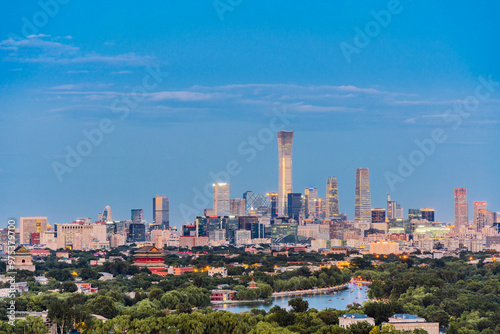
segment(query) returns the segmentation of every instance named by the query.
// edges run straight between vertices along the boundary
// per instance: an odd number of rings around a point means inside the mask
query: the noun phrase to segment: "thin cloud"
[[[150,100],[155,101],[169,100],[188,101],[203,101],[215,99],[221,99],[225,98],[232,97],[231,95],[220,93],[214,93],[210,94],[198,92],[182,91],[164,91],[162,92],[151,93],[147,95],[150,96]]]
[[[4,59],[10,61],[24,63],[72,64],[86,64],[93,63],[109,65],[134,66],[141,66],[149,64],[153,61],[154,57],[139,55],[132,53],[128,53],[116,55],[102,55],[95,53],[82,53],[80,48],[52,40],[47,40],[48,35],[32,35],[25,39],[17,40],[11,38],[0,42],[0,50],[10,51]],[[62,39],[72,39],[72,36],[67,36]],[[59,41],[62,38],[54,38]]]

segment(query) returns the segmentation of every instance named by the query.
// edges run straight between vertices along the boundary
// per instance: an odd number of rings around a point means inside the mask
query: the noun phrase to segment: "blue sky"
[[[340,46],[343,42],[355,47],[356,31],[375,26],[374,14],[393,6],[393,1],[304,2],[294,1],[234,1],[220,17],[211,1],[117,2],[48,1],[45,10],[36,2],[27,5],[4,1],[0,17],[0,144],[0,226],[6,225],[7,218],[33,215],[48,216],[50,223],[64,223],[85,215],[94,218],[109,204],[116,219],[129,219],[131,208],[143,208],[146,220],[152,221],[152,196],[163,193],[171,199],[171,224],[178,226],[193,218],[194,212],[202,213],[203,199],[194,204],[195,193],[214,181],[210,175],[225,170],[229,161],[238,162],[238,172],[231,176],[231,196],[237,199],[244,191],[267,192],[278,189],[278,166],[276,137],[259,143],[255,158],[247,161],[251,138],[266,134],[278,112],[289,115],[281,129],[294,130],[294,191],[302,193],[305,186],[317,186],[324,197],[327,176],[338,176],[341,210],[353,218],[355,171],[359,166],[371,168],[372,207],[384,207],[387,192],[405,208],[434,207],[439,221],[453,221],[453,187],[467,186],[470,202],[484,200],[491,210],[500,211],[500,196],[495,186],[499,183],[498,168],[500,86],[481,87],[481,99],[475,94],[481,78],[500,82],[498,3],[466,3],[401,0],[396,10],[377,31],[370,32],[371,39],[346,59]],[[387,180],[388,171],[397,175],[400,158],[418,157],[416,141],[429,139],[436,128],[447,136],[421,164],[391,188]],[[74,167],[66,166],[67,148],[74,149],[86,139],[82,131],[92,132],[104,121],[109,129]],[[132,105],[124,118],[125,99],[140,100]],[[53,165],[68,167],[58,179]],[[464,118],[455,110],[472,110]]]

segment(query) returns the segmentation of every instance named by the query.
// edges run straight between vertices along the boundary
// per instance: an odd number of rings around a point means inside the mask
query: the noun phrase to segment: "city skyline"
[[[66,222],[80,216],[94,216],[106,205],[112,206],[116,219],[127,219],[131,208],[143,208],[146,219],[152,221],[151,197],[163,193],[170,198],[170,219],[176,227],[186,221],[180,207],[188,206],[199,212],[192,201],[196,196],[206,208],[211,200],[204,187],[220,181],[211,176],[226,172],[228,162],[237,161],[230,179],[233,194],[278,192],[278,162],[276,158],[276,130],[294,130],[294,191],[316,185],[320,194],[325,194],[325,178],[334,174],[338,179],[341,210],[353,218],[354,170],[362,165],[370,168],[373,207],[384,207],[387,192],[403,207],[434,207],[438,218],[446,222],[454,221],[454,203],[449,190],[459,186],[467,187],[469,201],[487,201],[490,208],[500,208],[500,194],[492,185],[500,182],[497,166],[500,134],[498,45],[491,42],[500,28],[499,20],[485,19],[484,13],[498,13],[498,3],[445,4],[402,2],[402,11],[362,48],[347,58],[340,45],[353,45],[358,30],[375,21],[371,13],[386,9],[387,2],[317,3],[313,6],[243,3],[221,19],[210,3],[132,4],[111,19],[106,14],[121,6],[114,0],[92,6],[74,1],[63,6],[41,26],[34,25],[32,18],[44,13],[39,4],[6,4],[0,29],[0,62],[2,108],[0,116],[0,185],[0,226],[6,226],[9,217],[46,216],[53,222]],[[83,20],[87,16],[96,18],[93,25]],[[457,22],[456,17],[469,17],[463,22]],[[387,181],[386,173],[391,173],[392,182]]]

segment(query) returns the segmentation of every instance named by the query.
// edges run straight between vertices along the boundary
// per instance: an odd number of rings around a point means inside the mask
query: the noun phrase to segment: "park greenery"
[[[339,260],[344,256],[329,256],[302,252],[276,257],[268,253],[248,254],[239,249],[201,250],[179,256],[173,252],[165,255],[165,262],[170,265],[191,266],[200,270],[177,276],[169,275],[162,277],[133,265],[132,254],[123,254],[121,249],[113,249],[104,256],[122,257],[96,266],[89,266],[90,260],[97,260],[101,256],[90,252],[72,252],[72,263],[60,262],[53,253],[42,262],[36,262],[36,272],[18,271],[16,281],[27,281],[31,291],[15,297],[16,309],[22,312],[46,312],[49,319],[59,327],[61,334],[76,330],[82,333],[321,333],[367,333],[403,333],[381,325],[396,313],[416,314],[430,322],[437,322],[447,334],[483,334],[500,333],[500,262],[485,263],[488,253],[472,254],[464,253],[458,258],[431,259],[413,255],[376,257],[368,255],[351,258],[349,268],[340,269],[325,265],[326,261]],[[221,285],[226,289],[236,290],[236,300],[270,300],[273,292],[300,290],[340,285],[349,281],[352,276],[371,281],[368,295],[372,301],[352,305],[346,310],[325,309],[321,310],[310,308],[306,301],[296,298],[289,301],[290,309],[274,307],[268,312],[256,309],[240,314],[211,310],[210,293]],[[14,327],[8,324],[6,316],[10,298],[2,298],[0,304],[0,333],[45,333],[46,328],[39,317],[28,317],[16,320]],[[360,322],[346,329],[339,327],[339,317],[347,312],[365,314],[375,319],[375,326]],[[100,289],[97,293],[87,295],[76,292],[75,278]],[[226,266],[229,277],[210,276],[203,269],[207,266]],[[275,266],[291,266],[299,266],[296,270],[274,274]],[[43,274],[49,279],[49,284],[41,285],[35,281],[35,277]],[[99,280],[103,271],[115,276],[110,280]],[[258,288],[248,288],[251,280],[256,282]],[[470,256],[480,262],[471,264]],[[312,272],[310,265],[321,268]]]

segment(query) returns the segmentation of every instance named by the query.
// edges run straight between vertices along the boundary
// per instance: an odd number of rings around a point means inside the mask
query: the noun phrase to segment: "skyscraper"
[[[394,219],[402,219],[403,217],[403,210],[401,206],[395,201],[391,200],[390,194],[387,194],[387,217],[389,220]]]
[[[230,215],[235,216],[242,216],[246,215],[246,210],[245,199],[239,198],[235,198],[237,199],[230,199]]]
[[[326,218],[329,218],[339,214],[338,188],[337,179],[336,177],[328,177],[327,179],[326,194]]]
[[[153,224],[157,224],[161,225],[165,229],[169,229],[169,199],[165,196],[157,196],[153,198]]]
[[[289,218],[298,219],[299,219],[302,203],[302,195],[299,193],[289,193],[287,196],[288,216]]]
[[[98,215],[98,221],[102,222],[113,221],[112,214],[110,206],[106,205],[103,211],[103,213]]]
[[[479,223],[479,218],[480,218],[479,214],[482,209],[483,211],[487,210],[487,202],[483,201],[474,201],[473,204],[473,223],[474,229],[475,227],[478,232],[483,226],[479,226],[483,224],[482,220],[480,225]]]
[[[463,227],[468,225],[468,216],[469,216],[468,212],[467,191],[465,187],[454,188],[455,215],[455,228]]]
[[[423,208],[420,210],[422,215],[422,219],[424,219],[430,222],[434,222],[435,220],[435,209],[429,208]]]
[[[267,193],[266,195],[269,197],[271,205],[271,218],[274,218],[278,216],[278,193]]]
[[[143,210],[141,209],[132,209],[131,212],[131,217],[132,223],[137,224],[141,224],[143,219]]]
[[[423,219],[422,218],[422,211],[419,209],[409,209],[408,212],[408,218],[410,221],[414,219],[419,220]]]
[[[370,223],[371,221],[371,198],[370,193],[369,172],[369,168],[358,168],[356,172],[355,202],[355,221],[364,221]]]
[[[482,229],[486,227],[492,227],[495,225],[496,217],[496,213],[493,211],[488,210],[484,209],[479,209],[477,214],[476,223],[475,227],[478,232]]]
[[[304,191],[305,201],[305,206],[304,210],[306,219],[307,218],[314,218],[316,215],[316,210],[315,205],[318,198],[318,188],[316,187],[305,187]]]
[[[371,210],[371,215],[372,223],[384,223],[386,220],[386,210],[383,208],[375,208]]]
[[[270,198],[266,195],[252,192],[253,191],[246,191],[243,195],[243,199],[245,200],[246,214],[251,215],[264,216],[269,215],[271,208]]]
[[[213,204],[214,214],[217,216],[230,216],[230,184],[226,183],[218,183],[213,185]]]
[[[278,131],[277,134],[278,139],[279,161],[279,175],[278,208],[278,215],[283,217],[286,213],[287,207],[287,195],[293,191],[292,178],[292,153],[293,135],[293,131]]]
[[[47,217],[20,217],[20,244],[32,244],[31,240],[32,234],[37,233],[41,236],[47,229]]]

